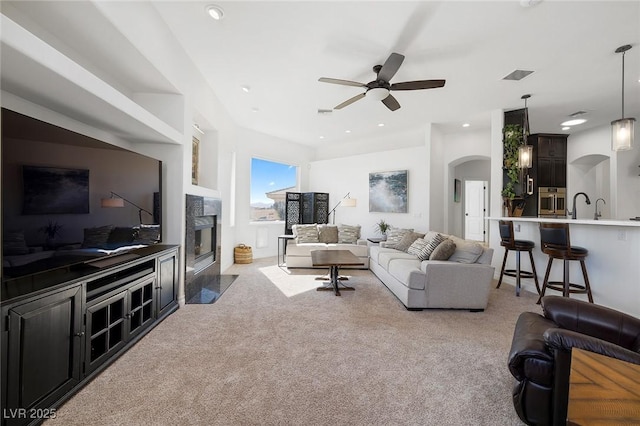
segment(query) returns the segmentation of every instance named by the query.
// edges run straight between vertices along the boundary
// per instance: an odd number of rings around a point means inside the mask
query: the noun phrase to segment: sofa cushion
[[[413,229],[396,228],[392,227],[386,232],[387,238],[386,243],[386,247],[391,248],[396,248],[396,247],[407,233],[413,232]]]
[[[460,238],[454,236],[450,236],[450,239],[455,243],[456,249],[454,253],[450,256],[448,260],[461,263],[475,263],[478,259],[483,253],[483,248],[481,244],[477,242],[468,240],[464,240]]]
[[[356,244],[359,237],[360,237],[361,227],[360,225],[353,226],[349,225],[340,224],[338,227],[338,243],[349,244]]]
[[[400,241],[395,247],[396,250],[399,250],[404,252],[408,252],[408,248],[410,247],[413,242],[419,238],[424,238],[425,234],[414,232],[407,232],[404,236]]]
[[[324,243],[338,243],[338,227],[335,225],[329,225],[323,224],[318,226],[318,238],[319,242]]]
[[[409,288],[419,290],[423,290],[425,285],[425,279],[424,274],[420,270],[420,260],[413,258],[415,259],[394,259],[389,263],[388,270],[389,274],[391,275],[403,284]]]
[[[295,225],[296,229],[296,235],[297,233],[296,242],[299,243],[318,243],[319,241],[318,228],[316,224],[301,225]]]
[[[21,255],[29,254],[29,249],[26,243],[23,231],[14,231],[12,232],[7,232],[3,233],[3,256]]]
[[[347,250],[359,257],[368,257],[368,248],[366,245],[348,244],[327,244],[327,250]]]
[[[310,256],[311,251],[320,250],[327,250],[327,245],[323,243],[294,243],[287,245],[286,254],[288,256]]]
[[[429,260],[438,260],[445,261],[449,259],[455,251],[456,247],[455,243],[449,238],[447,238],[436,247],[430,255]]]
[[[110,233],[114,227],[111,225],[106,225],[106,226],[91,228],[84,228],[84,236],[82,246],[82,248],[100,248],[104,246],[107,242],[109,238]]]
[[[392,260],[399,259],[418,260],[416,256],[406,253],[394,250],[387,252],[380,252],[378,256],[378,262],[380,266],[386,270],[388,270],[389,265]]]
[[[397,250],[384,247],[382,247],[378,245],[374,245],[374,246],[369,247],[369,256],[374,262],[379,263],[379,255],[382,253],[397,252],[395,251]]]

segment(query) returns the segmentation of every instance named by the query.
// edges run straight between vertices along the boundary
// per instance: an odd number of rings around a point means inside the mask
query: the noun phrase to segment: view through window
[[[296,191],[297,185],[297,166],[260,159],[252,157],[251,168],[250,216],[250,221],[275,221],[284,220],[285,216],[285,193]]]

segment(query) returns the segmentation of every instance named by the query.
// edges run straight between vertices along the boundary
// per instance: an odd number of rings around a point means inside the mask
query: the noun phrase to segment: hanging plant
[[[503,161],[503,167],[507,174],[508,180],[505,184],[501,195],[508,200],[513,200],[517,194],[515,192],[516,186],[519,182],[519,176],[520,172],[518,162],[518,149],[523,143],[523,133],[522,126],[517,124],[515,125],[508,125],[503,128],[503,144],[504,148]]]

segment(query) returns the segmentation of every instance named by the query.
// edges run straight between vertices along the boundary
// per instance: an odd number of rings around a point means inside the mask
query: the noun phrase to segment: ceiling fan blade
[[[365,93],[361,93],[361,94],[355,96],[340,104],[333,108],[336,109],[341,109],[365,97]]]
[[[359,87],[366,87],[366,85],[362,83],[352,81],[337,79],[331,78],[327,78],[321,77],[318,81],[327,83]]]
[[[385,80],[383,81],[389,82],[396,73],[401,65],[405,57],[403,55],[396,53],[392,53],[388,58],[378,73],[378,79]]]
[[[397,100],[391,95],[390,95],[381,101],[386,106],[392,111],[394,111],[400,108],[401,107]]]
[[[415,81],[395,83],[390,86],[390,90],[410,90],[429,89],[443,87],[445,84],[446,80],[418,80],[420,81]]]

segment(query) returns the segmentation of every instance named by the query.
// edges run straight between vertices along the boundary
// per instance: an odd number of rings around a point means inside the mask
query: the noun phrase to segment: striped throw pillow
[[[395,248],[402,240],[405,235],[413,231],[413,229],[391,228],[386,232],[387,238],[385,247],[390,248]]]
[[[429,243],[429,242],[425,240],[422,238],[418,238],[413,242],[407,250],[407,253],[411,254],[420,258],[421,254]],[[420,259],[423,260],[425,259]]]
[[[361,226],[357,225],[355,226],[339,224],[338,227],[338,243],[352,244],[356,244],[358,239],[360,236]]]
[[[318,243],[319,241],[318,229],[316,224],[308,225],[301,225],[296,225],[296,230],[297,234],[296,243]]]

